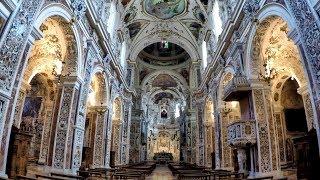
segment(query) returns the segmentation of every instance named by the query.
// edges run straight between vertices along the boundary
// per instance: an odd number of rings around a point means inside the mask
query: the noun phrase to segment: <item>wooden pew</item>
[[[209,173],[212,177],[213,175],[213,179],[232,179],[236,180],[245,178],[243,173],[233,172],[226,170],[207,170],[204,172]]]
[[[115,172],[112,176],[113,177],[123,179],[135,178],[136,179],[143,180],[145,179],[145,175],[139,172],[133,171],[117,171],[119,172]]]
[[[64,174],[52,172],[52,173],[49,174],[52,176],[57,177],[61,177],[71,179],[84,180],[85,178],[81,176],[68,174]]]
[[[204,173],[187,173],[185,174],[179,174],[178,176],[178,180],[188,179],[191,180],[210,180],[210,174]]]
[[[57,177],[46,175],[40,174],[36,174],[36,178],[39,179],[44,179],[42,180],[46,179],[47,180],[47,179],[56,180],[69,180],[69,178]]]
[[[262,176],[264,177],[259,177],[251,178],[249,179],[258,180],[273,180],[273,176]]]
[[[35,177],[31,177],[27,176],[18,175],[14,178],[17,180],[36,180],[36,178]]]

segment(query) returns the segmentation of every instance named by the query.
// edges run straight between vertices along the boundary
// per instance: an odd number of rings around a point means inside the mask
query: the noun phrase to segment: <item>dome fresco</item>
[[[144,7],[146,12],[151,15],[158,17],[156,18],[165,19],[169,19],[174,17],[174,16],[182,14],[185,10],[187,5],[187,2],[184,0],[145,0],[144,3]]]
[[[176,44],[168,42],[158,42],[150,45],[144,48],[138,55],[141,60],[146,63],[149,64],[157,66],[171,66],[181,64],[189,60],[190,56],[183,48]]]

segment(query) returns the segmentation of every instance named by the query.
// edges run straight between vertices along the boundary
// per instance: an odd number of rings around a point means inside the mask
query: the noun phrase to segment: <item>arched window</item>
[[[125,67],[126,57],[126,43],[127,42],[123,41],[121,47],[120,62],[120,63],[123,68]]]
[[[175,107],[175,118],[181,117],[180,116],[180,105],[178,102]]]
[[[218,1],[215,1],[214,4],[212,14],[213,16],[214,32],[215,33],[217,40],[219,36],[222,32],[222,23],[220,15]]]
[[[202,44],[202,57],[203,65],[203,69],[205,69],[207,65],[207,45],[206,41],[203,41]]]
[[[117,13],[116,10],[116,6],[114,2],[113,1],[110,5],[110,15],[108,21],[108,25],[107,30],[110,34],[112,37],[113,33],[115,27],[116,21],[115,23]]]

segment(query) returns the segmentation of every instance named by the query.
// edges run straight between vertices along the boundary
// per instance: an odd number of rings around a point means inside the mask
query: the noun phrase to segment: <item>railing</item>
[[[255,144],[256,142],[256,134],[255,121],[253,120],[240,120],[228,125],[228,144],[235,147],[244,147],[251,144]]]

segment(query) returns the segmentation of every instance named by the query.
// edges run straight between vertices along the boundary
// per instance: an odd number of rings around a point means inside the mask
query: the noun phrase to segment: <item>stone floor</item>
[[[157,165],[156,169],[152,172],[152,174],[147,177],[146,176],[146,180],[174,180],[176,179],[172,174],[168,167],[163,165]]]

